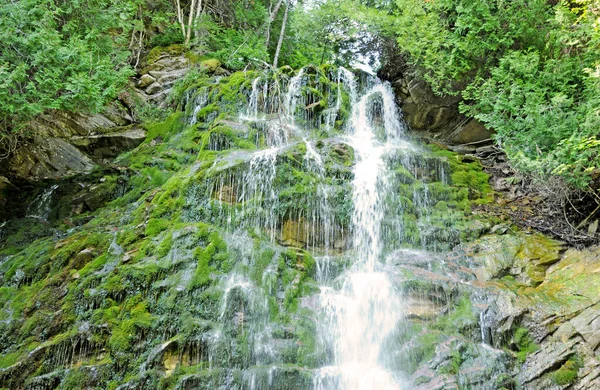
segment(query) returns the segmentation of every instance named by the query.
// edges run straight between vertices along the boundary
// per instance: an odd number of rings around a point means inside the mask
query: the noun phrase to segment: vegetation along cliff
[[[13,0],[0,4],[0,389],[193,389],[296,390],[599,389],[600,385],[600,5],[597,0],[124,0]]]

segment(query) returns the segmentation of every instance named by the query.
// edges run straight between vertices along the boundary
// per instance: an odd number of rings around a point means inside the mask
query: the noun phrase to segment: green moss
[[[18,280],[35,282],[41,280],[49,272],[51,265],[51,255],[54,244],[52,240],[48,239],[43,239],[35,242],[13,256],[10,262],[4,262],[0,263],[0,274],[3,274],[3,279],[7,281]]]
[[[157,248],[156,253],[158,257],[162,257],[166,256],[169,252],[173,244],[173,236],[172,232],[168,232],[164,239],[161,242]]]
[[[432,332],[424,332],[416,336],[415,344],[415,348],[411,350],[410,364],[407,368],[407,372],[411,373],[415,371],[420,364],[422,362],[430,360],[435,354],[435,349],[436,345],[440,342],[441,336],[440,334]]]
[[[149,66],[154,63],[160,59],[164,57],[173,56],[177,56],[183,54],[185,51],[185,46],[180,44],[176,44],[168,46],[158,46],[153,48],[148,54],[146,58],[146,62]]]
[[[473,191],[477,191],[472,196],[472,198],[479,198],[491,192],[491,188],[489,185],[489,176],[479,169],[470,169],[466,170],[451,173],[452,185],[459,187],[466,187]]]
[[[559,369],[551,373],[550,375],[553,381],[557,384],[561,386],[566,386],[571,384],[577,380],[578,376],[579,369],[582,367],[582,363],[578,357],[572,357],[565,362]]]
[[[201,61],[202,57],[201,55],[195,52],[190,50],[191,51],[187,51],[184,55],[185,58],[193,64],[197,64]]]
[[[447,364],[443,366],[438,368],[438,372],[454,375],[458,375],[460,367],[464,360],[463,356],[464,352],[459,349],[453,349],[450,354],[450,360]]]
[[[129,229],[124,229],[120,230],[117,234],[117,242],[120,246],[125,247],[126,247],[136,242],[140,239],[140,233],[137,229],[127,228]]]
[[[536,344],[526,328],[520,327],[515,330],[513,337],[513,343],[515,344],[517,351],[517,359],[519,363],[523,363],[526,359],[529,354],[534,352],[538,350],[539,346]]]
[[[115,306],[103,311],[102,321],[111,327],[111,334],[108,343],[109,347],[115,352],[120,353],[124,353],[130,350],[132,342],[137,340],[143,335],[142,331],[151,327],[153,323],[153,316],[147,311],[147,303],[139,294],[128,299],[122,307]]]
[[[210,73],[214,73],[221,65],[220,61],[216,59],[207,59],[209,60],[204,60],[200,62],[200,66]]]
[[[471,331],[478,327],[478,318],[473,309],[471,301],[468,296],[462,296],[448,315],[439,317],[436,323],[435,327],[449,334],[460,334],[469,336]]]
[[[4,368],[9,367],[16,363],[23,354],[22,352],[11,352],[13,353],[8,353],[0,355],[0,368]]]
[[[211,274],[216,271],[229,272],[233,266],[231,259],[227,251],[227,247],[224,241],[218,232],[210,229],[207,225],[201,225],[199,230],[197,236],[200,241],[205,243],[205,247],[197,247],[194,252],[194,257],[197,261],[197,265],[193,280],[193,285],[197,287],[207,286],[212,279]]]
[[[148,222],[145,231],[145,235],[149,237],[155,237],[163,231],[167,229],[171,224],[171,222],[165,219],[152,218]]]
[[[426,146],[433,152],[433,156],[441,158],[449,164],[451,173],[451,185],[457,187],[467,189],[470,199],[479,203],[485,203],[491,201],[492,190],[489,184],[489,177],[482,169],[480,162],[463,161],[463,157],[455,153],[432,144]]]
[[[165,121],[158,123],[146,125],[147,134],[145,143],[164,141],[168,140],[183,129],[184,125],[184,121],[182,119],[182,113],[174,113],[168,117]],[[160,137],[160,140],[157,139]]]

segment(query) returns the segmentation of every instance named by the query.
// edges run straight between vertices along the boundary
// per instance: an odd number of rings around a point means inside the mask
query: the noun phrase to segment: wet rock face
[[[387,263],[397,269],[397,280],[406,302],[406,320],[402,325],[401,339],[406,340],[404,349],[401,353],[403,366],[413,389],[497,389],[502,387],[511,388],[514,383],[510,378],[513,362],[512,356],[504,350],[485,343],[482,331],[482,314],[494,299],[494,295],[477,283],[476,267],[462,250],[458,249],[448,254],[408,250],[397,251],[389,256]]]
[[[260,154],[266,137],[256,137],[266,130],[231,118],[190,123],[191,106],[187,117],[177,112],[164,123],[148,127],[153,137],[118,161],[126,167],[60,181],[31,193],[31,216],[0,226],[0,355],[0,387],[66,387],[215,389],[314,389],[314,373],[330,360],[333,350],[319,345],[317,333],[319,287],[314,279],[326,273],[335,285],[357,257],[349,250],[352,169],[357,151],[337,137],[294,142],[272,154]],[[420,389],[596,389],[600,373],[597,360],[600,293],[599,249],[566,252],[563,244],[536,234],[520,233],[508,222],[473,214],[471,207],[491,196],[488,179],[477,163],[444,150],[422,150],[397,154],[390,162],[390,203],[383,221],[390,237],[383,250],[387,257],[381,266],[402,298],[404,317],[383,348],[409,388]],[[105,148],[102,143],[78,137],[90,155]],[[250,91],[252,81],[239,74],[223,83],[245,83]],[[331,209],[316,208],[322,195],[331,201]],[[311,152],[322,157],[322,167],[315,167]],[[5,198],[10,196],[10,184],[4,182]],[[315,258],[327,249],[327,260]],[[258,173],[271,177],[268,186]],[[319,194],[317,182],[328,191]],[[220,117],[220,107],[209,108]],[[110,150],[93,158],[108,157]],[[319,217],[331,212],[332,220]],[[13,223],[7,237],[2,233]]]
[[[570,249],[565,252],[561,243],[535,234],[505,234],[498,228],[495,235],[488,235],[445,254],[403,250],[390,255],[387,262],[397,270],[397,283],[401,286],[407,304],[405,329],[401,336],[406,344],[403,365],[409,368],[410,379],[415,389],[456,389],[460,388],[483,389],[560,389],[564,388],[593,389],[598,388],[600,367],[597,359],[600,343],[600,279],[597,271],[600,266],[600,248],[580,251]]]
[[[523,362],[515,379],[526,389],[553,388],[567,388],[594,389],[598,384],[597,375],[599,364],[596,358],[598,346],[597,332],[598,328],[600,279],[597,275],[597,270],[600,265],[599,249],[576,251],[572,249],[557,254],[557,248],[551,241],[542,246],[535,236],[520,236],[521,246],[528,254],[537,253],[529,261],[540,281],[536,282],[527,269],[522,269],[523,277],[519,277],[519,273],[503,276],[496,285],[501,297],[494,309],[497,317],[491,319],[493,344],[500,345],[507,343],[517,348],[518,362]],[[513,264],[522,263],[522,257],[516,256]],[[525,326],[530,335],[523,337]],[[538,272],[540,267],[545,267],[543,274]]]
[[[0,205],[0,217],[2,221],[0,228],[0,247],[10,246],[16,243],[1,242],[5,237],[13,235],[22,236],[19,240],[30,240],[42,236],[52,234],[59,225],[64,224],[71,227],[78,226],[89,221],[90,217],[84,215],[102,208],[108,203],[122,195],[127,189],[130,183],[127,170],[98,169],[92,173],[76,175],[62,181],[28,182],[17,182],[18,188],[11,184],[4,190],[5,198],[5,203]]]
[[[467,118],[459,112],[458,107],[460,100],[460,96],[440,95],[435,94],[427,83],[400,57],[394,57],[379,72],[379,76],[391,82],[398,101],[398,105],[402,108],[404,118],[411,129],[418,135],[431,137],[449,144],[456,145],[464,144],[481,143],[489,140],[493,132],[475,119]]]

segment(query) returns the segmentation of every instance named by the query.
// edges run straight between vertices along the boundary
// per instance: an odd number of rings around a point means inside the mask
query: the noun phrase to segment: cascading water
[[[175,112],[164,123],[151,126],[149,137],[153,137],[122,160],[128,166],[127,172],[112,171],[102,186],[80,190],[76,184],[42,194],[28,210],[29,217],[53,220],[70,212],[57,198],[84,203],[86,209],[128,177],[127,195],[107,207],[64,220],[76,225],[64,234],[46,221],[10,220],[0,228],[18,232],[4,240],[16,248],[5,250],[0,258],[0,276],[6,290],[0,308],[5,365],[0,369],[0,387],[176,388],[174,389],[289,390],[402,389],[412,386],[417,389],[437,386],[491,389],[509,381],[488,380],[514,369],[507,352],[491,351],[497,340],[498,311],[496,306],[487,306],[493,296],[479,295],[480,285],[487,283],[469,267],[477,262],[492,262],[487,255],[505,240],[470,244],[452,248],[492,227],[485,221],[469,221],[477,194],[487,192],[487,179],[476,163],[433,147],[415,147],[405,140],[401,116],[388,84],[344,69],[308,66],[298,74],[288,67],[262,72],[237,72],[220,80],[200,74],[186,95],[186,118]],[[453,251],[441,256],[421,250]],[[21,251],[22,240],[36,240]],[[72,197],[65,193],[71,186],[78,191]],[[46,230],[57,235],[38,238]]]
[[[316,102],[306,98],[309,73],[303,70],[283,84],[288,88],[275,97],[268,94],[279,89],[279,84],[271,85],[264,75],[255,78],[248,96],[249,103],[239,119],[259,131],[266,149],[253,152],[233,152],[224,160],[216,160],[213,167],[215,179],[206,196],[208,203],[218,200],[217,220],[227,226],[231,236],[229,245],[240,251],[240,261],[225,281],[221,317],[234,322],[234,327],[244,325],[251,333],[254,355],[250,364],[261,367],[281,361],[281,353],[266,345],[274,342],[271,334],[276,328],[269,318],[269,299],[278,294],[277,263],[268,263],[260,280],[249,277],[249,270],[256,266],[258,252],[241,248],[251,246],[246,230],[260,228],[274,245],[286,239],[277,235],[287,229],[296,229],[296,236],[305,237],[305,242],[292,241],[283,245],[304,245],[317,259],[316,276],[319,287],[316,323],[318,346],[322,351],[321,364],[312,377],[312,387],[317,390],[352,389],[398,389],[402,387],[401,369],[395,361],[393,339],[403,317],[402,301],[385,265],[386,250],[403,229],[398,207],[389,203],[394,176],[393,167],[398,163],[416,172],[410,165],[410,156],[419,152],[403,139],[404,126],[390,86],[372,77],[361,84],[349,70],[340,67],[334,77],[337,86],[327,91],[328,108],[315,117],[307,113]],[[318,147],[314,131],[324,129],[332,136],[327,143],[346,146],[354,155],[352,174],[347,191],[353,207],[347,228],[352,232],[345,244],[335,244],[344,233],[335,214],[335,192],[339,187],[324,160],[323,142]],[[316,180],[315,191],[297,215],[290,214],[289,204],[284,227],[280,213],[282,195],[276,187],[279,158],[290,150],[296,150],[303,144],[304,155],[294,161],[304,173]],[[249,388],[263,388],[256,372],[251,370],[244,375]],[[224,340],[225,329],[213,333],[212,349],[217,350]],[[344,122],[338,119],[345,103],[352,109]],[[270,379],[276,370],[273,366],[267,369]],[[415,204],[422,201],[421,194],[415,194]],[[331,249],[337,245],[338,251],[331,257]]]
[[[314,386],[316,390],[339,389],[400,389],[399,381],[390,368],[393,363],[383,354],[386,341],[393,333],[402,317],[401,303],[391,281],[381,268],[383,238],[381,229],[385,211],[384,201],[388,194],[388,170],[385,158],[386,154],[398,148],[406,148],[407,144],[399,141],[403,129],[393,99],[392,92],[383,84],[377,83],[359,98],[352,93],[353,111],[348,130],[348,141],[355,151],[357,160],[354,168],[353,191],[354,212],[352,221],[354,233],[352,245],[357,260],[352,267],[335,281],[341,288],[323,287],[320,297],[326,320],[321,323],[319,328],[323,343],[332,347],[332,365],[322,368],[315,377]],[[379,102],[383,129],[378,129],[376,125],[376,106]]]
[[[55,191],[59,186],[55,184],[50,187],[39,194],[33,201],[29,206],[27,210],[27,217],[32,218],[36,218],[46,222],[51,210],[52,197]]]

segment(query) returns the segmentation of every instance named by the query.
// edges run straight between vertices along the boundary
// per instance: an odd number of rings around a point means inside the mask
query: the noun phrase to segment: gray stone
[[[570,324],[585,341],[591,350],[596,350],[600,344],[600,304],[598,304],[585,310],[569,322]]]
[[[510,225],[506,224],[498,224],[494,226],[493,226],[491,230],[490,229],[490,234],[496,234],[500,235],[504,234],[510,229]]]
[[[156,78],[151,75],[147,74],[143,74],[145,75],[142,75],[136,85],[137,88],[144,88],[150,85],[156,81]]]
[[[133,119],[128,110],[121,102],[115,101],[107,106],[103,112],[94,114],[89,114],[58,112],[39,116],[30,124],[30,132],[35,136],[23,142],[10,158],[1,162],[0,169],[6,177],[17,178],[21,180],[39,180],[48,178],[55,179],[77,173],[87,173],[93,168],[94,162],[82,144],[92,145],[102,139],[111,139],[112,152],[113,156],[126,149],[135,146],[141,142],[135,139],[141,137],[138,130],[134,134],[127,131],[117,130],[132,123]],[[92,158],[97,155],[91,152]]]
[[[135,148],[145,140],[146,132],[141,128],[133,128],[104,134],[100,134],[88,136],[77,136],[70,139],[71,143],[91,156],[99,159],[115,157],[123,151]]]
[[[449,146],[449,149],[456,153],[463,155],[471,154],[475,152],[476,150],[477,149],[473,146],[469,145],[458,145],[454,146]]]
[[[190,66],[189,61],[184,57],[181,56],[177,57],[166,57],[162,58],[151,64],[145,67],[142,71],[142,73],[148,73],[153,71],[172,70],[185,68]]]
[[[94,162],[86,155],[74,146],[63,139],[59,138],[36,138],[26,145],[17,150],[8,162],[7,166],[3,167],[12,175],[24,179],[38,180],[43,179],[55,179],[77,173],[86,173],[91,171],[94,166]]]
[[[553,342],[544,344],[541,349],[528,356],[517,378],[519,383],[526,384],[540,378],[546,373],[558,368],[566,361],[576,353],[575,347],[578,341],[577,339],[572,339],[565,342]]]
[[[573,389],[578,390],[597,390],[600,385],[600,367],[596,367],[596,368],[592,370],[588,373],[583,375],[583,376],[573,387]]]
[[[157,79],[159,83],[163,84],[169,82],[183,78],[187,73],[189,69],[184,67],[183,69],[179,69],[162,71],[156,70],[150,71],[150,75]]]
[[[498,153],[499,149],[494,145],[486,145],[488,146],[477,147],[475,151],[478,156],[486,156],[493,153]]]
[[[408,82],[408,90],[411,97],[415,103],[423,103],[428,102],[431,91],[429,87],[424,80],[415,77]]]
[[[170,87],[169,89],[160,90],[160,91],[150,96],[145,96],[145,99],[149,102],[156,104],[157,104],[160,108],[162,104],[166,102],[168,96],[171,91]]]
[[[160,83],[156,82],[154,82],[154,83],[147,87],[146,89],[146,93],[150,95],[156,94],[157,93],[163,91],[164,87]]]
[[[485,127],[482,123],[475,119],[471,119],[465,126],[459,127],[452,137],[451,141],[464,144],[472,143],[490,139],[493,132]]]

